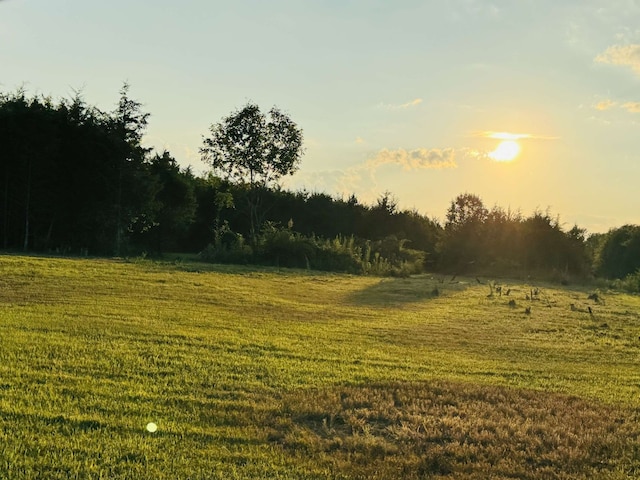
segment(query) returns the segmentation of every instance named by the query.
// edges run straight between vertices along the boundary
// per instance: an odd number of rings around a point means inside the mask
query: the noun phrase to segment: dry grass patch
[[[338,478],[444,478],[467,479],[510,478],[527,479],[636,478],[640,473],[640,411],[596,404],[576,397],[537,391],[483,386],[460,383],[434,382],[423,384],[401,383],[363,387],[356,386],[317,391],[302,391],[285,397],[281,411],[274,414],[270,439],[295,455],[310,458],[315,465],[327,468]]]

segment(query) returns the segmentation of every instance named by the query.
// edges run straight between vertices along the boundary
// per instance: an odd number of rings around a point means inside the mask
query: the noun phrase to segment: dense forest
[[[149,116],[124,85],[114,110],[107,113],[87,104],[79,94],[69,100],[55,101],[47,97],[29,96],[23,91],[0,95],[0,244],[5,251],[27,251],[79,255],[162,255],[168,252],[199,253],[204,261],[252,263],[363,273],[403,275],[435,270],[452,274],[543,275],[561,280],[595,275],[638,285],[640,262],[640,226],[626,225],[604,234],[589,235],[576,225],[567,230],[551,212],[536,211],[527,216],[495,206],[489,209],[477,195],[465,192],[452,200],[443,223],[413,210],[399,210],[395,197],[389,192],[382,193],[374,205],[363,204],[354,196],[344,199],[317,192],[282,190],[276,180],[297,170],[302,154],[302,130],[276,107],[265,115],[252,103],[210,127],[210,136],[203,139],[202,156],[212,167],[207,175],[196,175],[188,168],[182,170],[169,151],[155,152],[141,145]]]

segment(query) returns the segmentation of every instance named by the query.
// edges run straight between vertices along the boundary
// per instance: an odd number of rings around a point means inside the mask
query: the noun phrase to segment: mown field
[[[0,255],[0,478],[125,478],[136,479],[281,478],[304,479],[362,478],[533,479],[640,478],[640,297],[597,291],[589,287],[561,287],[541,283],[501,280],[502,295],[474,279],[450,279],[423,275],[402,280],[190,263],[29,257]],[[151,421],[159,427],[153,434],[145,429]]]

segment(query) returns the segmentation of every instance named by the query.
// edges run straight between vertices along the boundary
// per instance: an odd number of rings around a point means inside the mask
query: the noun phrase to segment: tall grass
[[[389,237],[381,241],[358,240],[352,236],[337,236],[332,239],[304,235],[271,223],[266,223],[253,245],[248,245],[242,236],[231,231],[226,224],[217,229],[213,242],[200,254],[203,261],[242,264],[254,264],[293,268],[302,268],[325,271],[383,276],[407,276],[422,272],[424,267],[424,252],[404,248],[403,243],[394,237]]]

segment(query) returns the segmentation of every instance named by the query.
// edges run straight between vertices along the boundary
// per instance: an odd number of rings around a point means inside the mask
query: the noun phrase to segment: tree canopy
[[[204,138],[201,150],[202,159],[213,167],[213,171],[234,183],[247,186],[250,191],[246,197],[251,229],[251,238],[255,242],[257,232],[264,220],[261,205],[263,201],[262,190],[285,175],[290,175],[298,169],[303,150],[303,131],[285,114],[275,107],[264,115],[256,104],[249,103],[241,109],[224,118],[220,123],[214,124],[210,127],[210,136]]]
[[[234,182],[248,184],[252,187],[259,186],[266,186],[285,175],[290,175],[298,169],[303,151],[303,134],[301,129],[285,114],[275,107],[266,114],[262,113],[257,104],[249,103],[241,109],[224,118],[221,122],[210,126],[210,136],[204,138],[201,150],[202,159],[213,167],[215,172]]]

